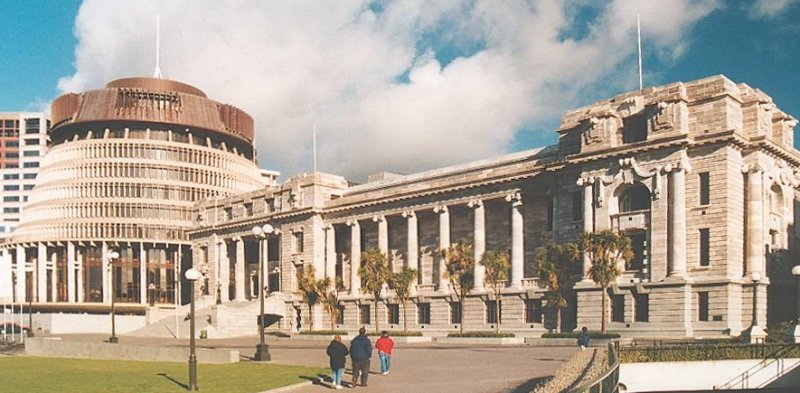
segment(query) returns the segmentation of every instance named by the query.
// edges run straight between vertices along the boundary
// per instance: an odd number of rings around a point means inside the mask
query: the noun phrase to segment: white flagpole
[[[317,172],[317,142],[316,125],[313,126],[312,137],[312,148],[313,172]]]
[[[637,15],[637,32],[638,54],[638,62],[639,84],[639,90],[643,90],[643,83],[642,60],[642,55],[641,38],[640,17],[638,12]]]

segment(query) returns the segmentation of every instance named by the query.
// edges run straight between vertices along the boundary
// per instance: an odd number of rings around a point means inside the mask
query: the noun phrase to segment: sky
[[[636,14],[640,14],[645,87],[722,74],[768,93],[780,109],[800,119],[800,0],[723,1],[719,0],[573,0],[439,0],[367,1],[196,0],[192,1],[0,0],[4,15],[0,30],[0,111],[45,110],[52,99],[63,93],[97,89],[116,78],[154,74],[156,17],[161,19],[161,69],[165,77],[189,83],[205,91],[213,99],[240,107],[255,117],[258,166],[288,175],[312,170],[312,130],[317,129],[318,169],[362,182],[368,174],[384,171],[409,173],[487,158],[556,143],[559,120],[564,111],[637,88]]]

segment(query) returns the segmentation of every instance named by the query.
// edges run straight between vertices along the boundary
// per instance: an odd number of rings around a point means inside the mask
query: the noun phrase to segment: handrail
[[[713,389],[717,390],[730,389],[737,385],[741,385],[741,388],[749,388],[749,378],[757,372],[766,368],[778,361],[782,361],[783,360],[782,356],[795,348],[796,344],[789,344],[781,347],[773,353],[769,354],[762,360],[755,365],[741,373],[722,385],[715,385]],[[776,379],[774,378],[769,381]]]

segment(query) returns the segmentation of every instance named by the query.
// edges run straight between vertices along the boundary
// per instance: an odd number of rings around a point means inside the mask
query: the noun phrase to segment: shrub
[[[325,335],[332,336],[337,335],[344,336],[348,335],[348,331],[336,330],[317,330],[315,331],[303,331],[299,332],[299,335]]]
[[[449,333],[446,337],[463,338],[506,338],[515,337],[515,333],[499,333],[492,331],[473,331],[475,332],[453,333]]]
[[[543,338],[572,338],[576,339],[580,336],[580,332],[565,332],[561,333],[545,333],[540,336]],[[607,332],[608,333],[594,332],[589,332],[590,338],[595,339],[616,339],[621,337],[620,334]]]
[[[788,335],[790,331],[795,325],[790,321],[784,321],[772,326],[767,329],[767,333],[766,342],[771,343],[789,343],[793,342],[793,339],[790,339]]]
[[[388,331],[389,336],[406,337],[419,337],[423,336],[422,332],[416,331],[409,331],[405,332],[401,331]],[[380,333],[373,332],[369,332],[367,336],[380,336]]]
[[[285,338],[291,337],[291,335],[284,332],[278,331],[268,331],[264,333],[266,334],[265,335],[278,337]]]

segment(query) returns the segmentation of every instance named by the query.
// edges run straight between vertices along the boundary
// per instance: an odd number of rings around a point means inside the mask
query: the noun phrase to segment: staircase
[[[772,383],[794,369],[800,366],[800,361],[796,359],[789,359],[783,358],[796,347],[792,344],[781,348],[768,356],[757,364],[724,384],[720,385],[714,386],[714,390],[718,390],[762,388]]]

